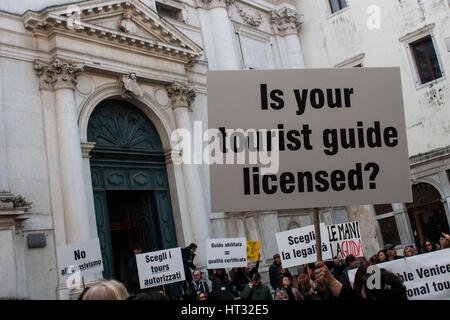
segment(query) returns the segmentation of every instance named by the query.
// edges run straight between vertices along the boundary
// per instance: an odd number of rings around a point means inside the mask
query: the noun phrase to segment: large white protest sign
[[[329,238],[332,255],[333,259],[337,258],[339,255],[343,258],[347,257],[348,255],[352,255],[356,257],[364,257],[364,252],[362,240],[360,231],[359,222],[350,222],[339,224],[331,225],[327,225],[327,229]]]
[[[282,267],[287,268],[317,261],[316,250],[316,241],[314,225],[304,227],[281,232],[275,234],[281,259]],[[330,259],[332,258],[329,242],[327,230],[324,224],[320,224],[322,248],[322,256],[323,260]]]
[[[182,258],[181,249],[179,247],[165,250],[149,252],[136,255],[136,259],[138,271],[140,286],[141,289],[164,285],[185,280],[185,275]]]
[[[223,238],[221,239],[208,239],[207,242],[206,254],[207,256],[207,269],[231,268],[236,267],[247,267],[247,253],[246,238]]]
[[[399,259],[375,265],[379,268],[383,268],[396,274],[401,278],[407,290],[408,299],[413,300],[450,300],[450,248],[429,253],[414,256],[403,259]],[[357,269],[349,270],[349,278],[352,284],[354,280]],[[372,277],[378,276],[376,270]],[[376,280],[374,277],[373,282],[376,286]]]
[[[408,202],[412,201],[410,182],[408,153],[400,72],[399,68],[351,68],[345,69],[305,69],[283,70],[221,71],[208,71],[208,121],[209,133],[208,148],[211,186],[211,204],[213,212],[325,207],[345,205]]]
[[[97,272],[103,272],[103,266],[101,252],[98,237],[85,242],[59,247],[57,248],[58,260],[58,270],[61,282],[64,282],[74,273],[79,271],[81,276]]]

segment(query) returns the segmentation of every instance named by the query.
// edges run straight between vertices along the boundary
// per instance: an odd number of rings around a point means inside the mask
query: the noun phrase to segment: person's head
[[[244,267],[241,269],[244,273],[248,273],[246,274],[250,273],[251,270],[250,267],[246,266],[248,267]]]
[[[216,274],[221,275],[225,273],[225,269],[223,268],[219,268],[221,269],[215,269]]]
[[[185,301],[189,301],[194,300],[192,296],[193,295],[187,294],[183,294],[180,299],[181,300]]]
[[[354,282],[353,284],[353,288],[358,295],[361,296],[362,292],[363,282],[363,278],[364,276],[367,272],[368,264],[362,264],[357,270],[355,274]]]
[[[199,294],[198,292],[197,299],[198,300],[207,300],[207,294],[204,292],[200,292]]]
[[[198,282],[201,278],[201,272],[199,270],[195,270],[192,275],[194,281]]]
[[[127,19],[131,19],[132,15],[132,11],[130,10],[126,10],[124,13],[124,18]]]
[[[113,280],[109,280],[97,284],[89,288],[89,289],[83,296],[82,300],[124,300],[128,298],[128,293],[124,285],[117,281]]]
[[[275,265],[276,264],[281,264],[281,259],[279,254],[275,254],[273,257]]]
[[[133,253],[136,255],[142,253],[142,246],[138,243],[136,243],[133,248]]]
[[[191,243],[189,246],[190,251],[193,253],[196,251],[197,247],[198,246],[194,243]]]
[[[436,246],[434,242],[432,240],[428,239],[427,238],[424,242],[423,247],[423,251],[424,253],[429,252],[435,251],[436,250]]]
[[[375,265],[377,263],[378,259],[377,255],[372,255],[369,259],[368,263],[370,264],[368,265]]]
[[[351,268],[356,268],[357,266],[357,262],[356,258],[352,255],[348,255],[345,259],[345,263],[346,267]]]
[[[282,278],[281,276],[280,287],[284,288],[288,288],[291,284],[291,280],[287,276],[283,276]]]
[[[391,257],[391,258],[395,256],[396,254],[395,246],[391,244],[389,244],[389,243],[385,245],[384,250],[388,258]]]
[[[415,255],[416,253],[415,248],[411,245],[409,245],[405,247],[403,254],[406,257],[410,257]]]
[[[407,293],[406,288],[403,284],[402,280],[398,276],[391,272],[384,269],[380,269],[380,288],[368,289],[368,283],[371,283],[371,278],[372,274],[368,273],[363,276],[362,279],[363,284],[361,292],[361,296],[366,300],[407,300]]]
[[[384,250],[380,250],[377,254],[377,262],[383,262],[387,260],[387,256]]]
[[[252,277],[252,282],[254,286],[259,286],[261,283],[261,275],[259,273],[255,273]]]
[[[147,300],[160,301],[169,300],[169,298],[163,293],[156,291],[149,291],[151,292],[140,293],[131,299],[128,300]]]

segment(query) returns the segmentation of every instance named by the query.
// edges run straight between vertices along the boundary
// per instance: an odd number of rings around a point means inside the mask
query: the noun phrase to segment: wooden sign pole
[[[322,261],[322,251],[321,247],[322,243],[321,242],[320,223],[320,216],[319,209],[317,208],[313,208],[314,220],[315,233],[316,241],[316,249],[317,261]]]
[[[85,280],[83,275],[82,278],[82,285],[84,290],[86,288],[85,284]]]

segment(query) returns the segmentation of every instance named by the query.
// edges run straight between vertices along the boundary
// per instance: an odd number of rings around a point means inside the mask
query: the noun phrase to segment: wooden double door
[[[154,126],[143,112],[128,102],[119,100],[106,100],[99,104],[91,115],[88,126],[88,141],[97,143],[91,152],[90,164],[97,228],[104,265],[104,279],[115,279],[125,283],[129,283],[128,259],[132,256],[134,244],[139,243],[145,252],[177,247],[177,242],[164,154],[160,138]],[[171,286],[172,296],[176,290]]]

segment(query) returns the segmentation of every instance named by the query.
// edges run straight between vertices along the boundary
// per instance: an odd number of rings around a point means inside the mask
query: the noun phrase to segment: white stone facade
[[[347,0],[348,7],[331,15],[328,0],[300,0],[296,1],[262,0],[231,1],[221,0],[160,0],[178,11],[178,18],[162,17],[156,13],[157,5],[153,0],[111,0],[71,1],[57,0],[19,1],[8,0],[0,2],[0,191],[22,196],[33,203],[29,209],[8,206],[0,207],[0,258],[0,278],[9,280],[0,288],[0,296],[29,297],[35,299],[68,299],[72,294],[58,281],[56,247],[97,237],[89,152],[94,147],[87,138],[88,120],[95,107],[106,98],[119,97],[132,103],[147,115],[158,131],[167,160],[166,164],[178,246],[184,246],[195,241],[199,246],[196,262],[200,267],[206,266],[202,244],[210,237],[245,237],[249,240],[262,241],[262,258],[261,271],[265,274],[277,250],[275,232],[312,224],[312,210],[304,209],[267,212],[212,213],[210,209],[208,166],[173,165],[170,135],[177,128],[192,130],[194,121],[202,120],[206,128],[207,118],[206,70],[309,68],[352,66],[362,62],[364,67],[401,66],[413,183],[427,182],[439,190],[442,200],[450,196],[449,173],[450,84],[444,73],[450,69],[450,54],[445,44],[449,37],[450,24],[447,0],[419,1],[412,4],[407,1],[376,1],[381,8],[382,30],[370,30],[366,27],[368,0]],[[394,216],[402,244],[412,243],[414,239],[405,204],[394,204],[392,212],[376,217],[373,205],[321,209],[321,218],[326,224],[360,220],[367,255],[375,254],[384,242],[376,219]],[[427,32],[432,34],[444,77],[427,86],[417,85],[417,77],[407,45],[415,37]],[[41,248],[28,248],[27,235],[44,232],[47,244]],[[100,274],[86,280],[92,283],[102,278]],[[446,202],[443,207],[450,222],[450,211]]]

